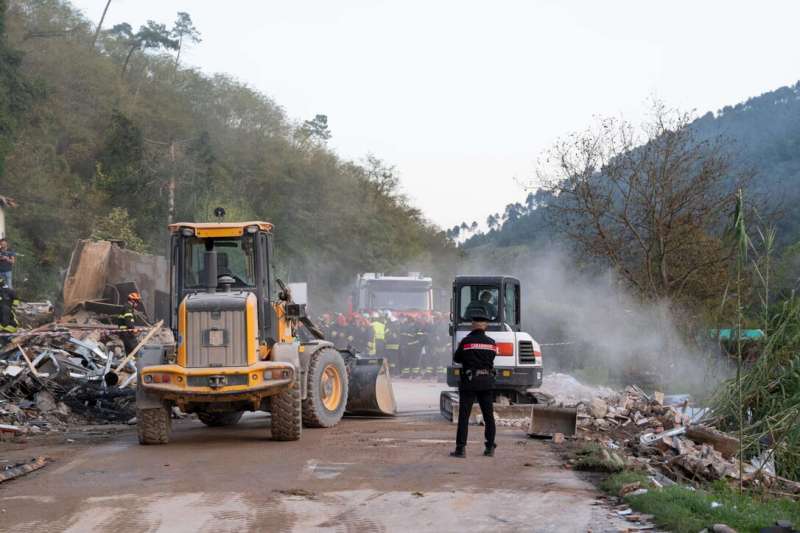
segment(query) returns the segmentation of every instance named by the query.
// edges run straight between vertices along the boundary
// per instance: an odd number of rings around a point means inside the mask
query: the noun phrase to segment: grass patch
[[[717,483],[704,490],[693,490],[679,486],[666,487],[662,489],[655,489],[650,486],[646,476],[637,472],[625,471],[611,476],[601,484],[602,489],[616,496],[624,484],[640,481],[650,491],[646,494],[626,497],[625,500],[634,510],[654,516],[654,521],[659,527],[679,533],[695,533],[714,524],[723,523],[742,533],[747,532],[757,533],[761,528],[769,526],[780,520],[787,520],[797,527],[800,523],[800,503],[787,499],[764,498],[754,494],[740,494],[723,483]]]
[[[597,472],[613,473],[622,471],[625,466],[624,459],[618,454],[597,443],[591,442],[582,446],[579,450],[575,452],[575,459],[574,468],[577,470]]]
[[[650,482],[648,476],[639,472],[630,470],[626,470],[610,476],[609,476],[600,484],[600,488],[604,491],[613,495],[618,495],[623,486],[633,483],[639,482],[643,488],[650,488]]]

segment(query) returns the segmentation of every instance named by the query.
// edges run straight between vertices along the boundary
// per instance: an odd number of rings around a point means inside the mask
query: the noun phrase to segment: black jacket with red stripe
[[[493,369],[494,365],[494,359],[497,354],[497,349],[495,341],[481,330],[473,330],[460,342],[456,350],[453,358],[454,362],[461,364],[464,370]]]

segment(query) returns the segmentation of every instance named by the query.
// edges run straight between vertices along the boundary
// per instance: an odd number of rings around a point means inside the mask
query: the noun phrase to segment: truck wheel
[[[217,427],[228,426],[237,424],[243,415],[243,411],[234,411],[232,412],[202,412],[198,413],[198,419],[207,426],[212,427]]]
[[[347,371],[341,354],[333,348],[324,348],[312,355],[309,366],[308,373],[307,399],[303,401],[303,423],[308,427],[332,427],[340,421],[344,413],[348,396],[348,382]]]
[[[299,380],[295,379],[293,386],[282,393],[271,397],[271,435],[273,440],[280,441],[294,441],[300,439],[302,428],[302,404]]]
[[[171,421],[170,410],[164,407],[159,408],[137,409],[136,413],[138,437],[139,443],[143,445],[158,444],[167,444],[169,440],[169,436],[171,428]]]

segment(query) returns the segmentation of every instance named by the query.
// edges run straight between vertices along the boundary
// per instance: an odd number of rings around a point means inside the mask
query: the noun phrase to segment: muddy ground
[[[373,531],[618,531],[628,526],[599,503],[597,490],[573,471],[563,468],[557,447],[546,441],[529,440],[519,429],[498,428],[498,449],[495,458],[482,457],[482,427],[471,428],[467,460],[449,458],[456,427],[438,416],[439,384],[402,382],[395,385],[402,414],[394,419],[346,419],[334,429],[304,430],[301,442],[270,442],[268,417],[261,413],[248,416],[236,427],[208,429],[195,419],[176,420],[169,446],[139,446],[132,428],[110,433],[72,433],[54,442],[31,441],[26,444],[0,443],[0,459],[13,462],[43,455],[54,459],[50,466],[0,485],[0,530],[18,532],[61,532],[112,531],[116,532]]]

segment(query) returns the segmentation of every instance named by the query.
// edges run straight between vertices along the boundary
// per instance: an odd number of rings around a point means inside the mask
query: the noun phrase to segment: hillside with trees
[[[150,21],[137,29],[128,23],[99,29],[64,0],[9,0],[0,2],[0,15],[5,14],[0,80],[0,162],[5,155],[5,166],[0,168],[0,194],[14,198],[19,206],[9,214],[9,236],[21,258],[26,280],[19,284],[27,298],[54,296],[76,238],[123,238],[129,247],[154,253],[164,253],[167,223],[180,220],[209,221],[216,206],[225,206],[229,219],[267,219],[276,225],[276,252],[281,275],[293,280],[306,280],[321,299],[333,299],[358,271],[386,271],[413,266],[422,271],[445,270],[457,253],[454,245],[400,194],[396,170],[373,155],[360,162],[346,161],[326,145],[335,130],[323,113],[304,121],[288,117],[283,108],[266,95],[224,74],[206,74],[181,63],[181,51],[202,39],[202,28],[195,28],[188,13],[177,13],[175,21]]]
[[[537,183],[538,189],[520,193],[526,200],[507,205],[504,212],[491,215],[486,221],[487,230],[472,232],[462,245],[466,250],[487,246],[499,249],[522,246],[537,250],[572,243],[582,254],[590,250],[591,244],[603,246],[602,255],[635,286],[641,282],[618,259],[611,256],[610,251],[630,249],[637,237],[630,224],[638,214],[626,208],[644,207],[630,202],[616,203],[619,198],[607,194],[606,186],[647,194],[659,188],[648,185],[646,168],[626,176],[625,164],[646,164],[660,143],[681,137],[706,154],[701,158],[687,145],[680,150],[682,155],[694,157],[696,165],[717,165],[713,187],[703,186],[697,193],[709,193],[708,202],[712,204],[721,200],[720,193],[725,195],[724,205],[700,216],[706,226],[703,236],[696,235],[694,241],[705,253],[715,248],[719,254],[724,222],[730,214],[733,194],[738,186],[743,186],[750,204],[759,208],[758,220],[775,229],[774,252],[778,258],[781,289],[791,290],[800,274],[797,244],[800,240],[800,211],[795,207],[800,199],[800,88],[799,84],[775,90],[694,119],[685,114],[677,123],[665,124],[657,109],[644,128],[657,127],[635,143],[623,137],[632,134],[639,126],[602,121],[591,136],[589,131],[567,137],[547,152],[547,159],[570,166],[547,176]],[[626,215],[613,221],[623,228],[621,232],[605,233],[606,241],[589,243],[586,238],[599,237],[598,215],[579,221],[570,218],[579,206],[587,213],[599,214],[604,200],[611,209],[607,214]],[[712,306],[713,294],[719,295],[726,284],[722,272],[706,271],[692,293]],[[599,196],[586,195],[590,189],[575,187],[579,182],[569,180],[599,168],[612,172],[611,179],[603,182]],[[570,148],[593,146],[588,141],[610,141],[607,127],[615,128],[615,146],[608,146],[616,160],[598,154],[570,152]],[[631,256],[648,264],[649,243]],[[698,221],[690,209],[673,214],[685,216],[684,220]],[[669,162],[656,154],[649,162]],[[582,156],[587,159],[568,160],[565,156]],[[708,280],[713,280],[714,290],[709,292]],[[713,236],[714,245],[706,240]],[[636,179],[623,183],[633,175]]]

